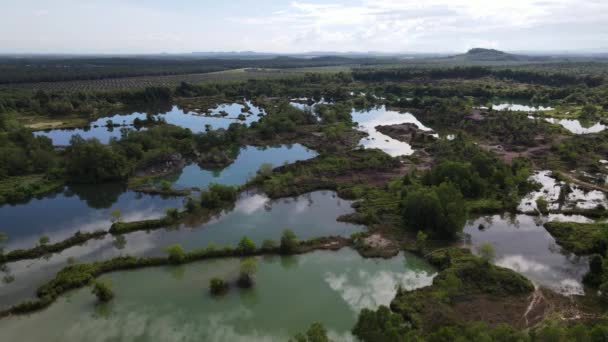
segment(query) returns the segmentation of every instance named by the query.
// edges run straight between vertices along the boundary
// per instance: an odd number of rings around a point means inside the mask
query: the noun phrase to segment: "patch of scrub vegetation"
[[[361,182],[369,183],[371,179],[383,172],[389,172],[399,167],[399,161],[379,150],[357,149],[340,153],[322,154],[315,158],[275,168],[272,173],[259,173],[257,177],[250,182],[249,186],[258,185],[271,197],[275,198],[296,195],[316,190],[337,190],[341,184],[356,184]],[[376,181],[383,181],[376,177]]]
[[[532,283],[524,277],[513,271],[493,265],[490,261],[474,256],[468,250],[449,248],[431,253],[427,258],[431,264],[437,266],[440,270],[431,287],[424,288],[409,292],[400,291],[391,304],[392,310],[400,315],[413,326],[425,331],[433,331],[441,325],[465,321],[469,318],[465,316],[469,313],[467,306],[477,302],[488,301],[496,304],[500,303],[517,302],[525,307],[527,303],[526,297],[535,289]],[[512,321],[516,314],[518,319],[522,312],[506,312],[504,317],[498,318],[506,322]]]
[[[422,230],[434,239],[449,240],[459,236],[470,211],[477,213],[503,211],[515,211],[520,198],[535,186],[527,180],[531,170],[528,162],[520,159],[509,165],[499,160],[490,153],[480,149],[470,141],[456,139],[452,141],[439,142],[432,149],[437,150],[435,166],[428,170],[411,174],[395,179],[383,187],[366,188],[359,185],[351,187],[351,191],[362,200],[356,204],[357,211],[365,223],[387,226],[404,227],[406,231],[415,234]],[[343,194],[349,192],[342,189]]]
[[[374,311],[363,309],[358,322],[352,333],[364,342],[387,341],[426,341],[433,342],[456,341],[507,341],[530,342],[553,341],[604,341],[608,331],[608,324],[605,320],[582,323],[569,323],[557,318],[548,319],[538,326],[527,330],[519,330],[507,324],[501,324],[491,325],[483,321],[477,321],[446,324],[432,331],[426,332],[410,328],[399,314],[393,313],[385,305]],[[330,341],[326,334],[322,335],[323,327],[310,328],[315,334],[315,340],[300,340],[303,341]]]
[[[565,324],[550,317],[545,318],[542,314],[531,321],[526,320],[530,309],[531,295],[535,290],[531,282],[515,272],[492,264],[489,259],[474,256],[468,250],[456,248],[446,248],[432,252],[426,256],[427,260],[440,269],[439,274],[434,278],[432,286],[409,291],[399,290],[390,307],[382,306],[375,310],[363,309],[360,313],[357,322],[352,331],[353,335],[362,341],[460,341],[535,341],[558,340],[588,340],[594,338],[602,339],[607,328],[604,320],[582,324]],[[324,336],[322,328],[318,327],[313,330]]]
[[[594,223],[556,222],[549,222],[544,225],[547,230],[555,239],[558,244],[567,251],[580,255],[589,255],[589,272],[583,277],[583,282],[587,285],[593,288],[599,289],[600,298],[604,303],[608,302],[608,263],[606,256],[608,249],[608,223],[602,223],[598,222]]]
[[[41,196],[63,186],[65,182],[61,179],[58,179],[53,176],[49,176],[42,174],[30,174],[32,175],[10,177],[0,180],[0,205],[7,203],[14,204],[24,202],[33,197]]]
[[[547,222],[544,226],[547,230],[555,239],[558,244],[568,251],[580,255],[586,255],[596,253],[604,254],[608,247],[608,223],[590,223],[560,222],[554,221],[552,222]]]
[[[604,159],[608,154],[608,132],[606,131],[597,134],[572,136],[562,140],[553,144],[551,150],[552,153],[543,157],[550,163],[552,168],[567,172],[574,169],[587,172],[593,174],[602,172],[606,172],[598,161]]]

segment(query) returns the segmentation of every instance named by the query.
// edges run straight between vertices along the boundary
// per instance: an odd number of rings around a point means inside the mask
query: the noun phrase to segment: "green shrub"
[[[257,262],[255,258],[248,258],[241,261],[238,281],[238,285],[243,288],[248,288],[253,286],[254,280],[254,276],[257,271]]]
[[[177,220],[179,217],[179,213],[178,209],[174,208],[167,208],[165,211],[166,217],[172,220]]]
[[[285,229],[282,234],[282,236],[280,242],[280,249],[282,254],[292,254],[297,250],[298,242],[297,238],[294,232],[288,229]]]
[[[536,205],[538,210],[541,214],[546,215],[549,213],[549,204],[545,197],[541,196],[536,201]]]
[[[185,252],[183,248],[179,244],[175,244],[166,248],[166,252],[168,253],[169,257],[168,257],[170,262],[174,264],[180,264],[184,262],[185,260]]]
[[[241,254],[249,254],[255,252],[256,248],[255,242],[246,236],[242,238],[238,244],[237,249]]]
[[[228,285],[223,279],[215,277],[215,278],[210,279],[210,283],[209,287],[210,289],[210,293],[213,295],[219,295],[225,293],[228,289]]]
[[[92,285],[92,293],[97,297],[100,302],[107,302],[114,298],[114,294],[112,290],[111,291],[111,286],[109,282],[95,281]]]

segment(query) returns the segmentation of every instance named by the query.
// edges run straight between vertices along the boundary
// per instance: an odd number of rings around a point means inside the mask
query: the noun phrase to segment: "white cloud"
[[[175,2],[150,2],[107,0],[78,1],[74,0],[57,0],[50,12],[46,10],[48,4],[42,0],[23,0],[5,7],[0,14],[0,52],[28,51],[51,52],[178,52],[226,50],[245,50],[291,52],[318,50],[347,51],[461,51],[474,46],[487,46],[508,50],[537,50],[591,48],[608,48],[608,2],[600,0],[382,0],[331,0],[323,2],[310,0],[286,2],[263,2],[252,5],[250,1],[236,0],[226,3],[189,0],[179,0]]]
[[[533,31],[547,25],[564,24],[563,30],[568,32],[577,23],[600,23],[608,21],[608,3],[597,1],[556,0],[536,1],[520,0],[498,1],[472,0],[431,0],[425,1],[381,0],[350,4],[333,3],[321,4],[298,1],[293,2],[285,9],[266,18],[255,18],[250,20],[250,24],[269,25],[281,25],[282,31],[274,41],[283,45],[302,48],[303,44],[310,43],[312,49],[321,49],[336,50],[336,44],[344,49],[360,50],[370,50],[374,49],[400,51],[412,47],[428,46],[430,39],[435,51],[442,51],[467,48],[474,46],[483,46],[501,48],[498,37],[493,39],[493,34],[509,33],[516,34],[522,30]],[[523,41],[532,37],[521,37]]]

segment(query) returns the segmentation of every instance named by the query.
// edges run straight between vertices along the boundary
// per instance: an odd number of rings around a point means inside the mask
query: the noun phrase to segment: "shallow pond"
[[[323,322],[331,337],[338,341],[351,340],[350,332],[360,309],[389,305],[398,284],[409,290],[431,284],[434,271],[428,264],[408,254],[385,260],[364,259],[351,249],[343,249],[338,252],[318,252],[290,257],[257,257],[256,286],[246,290],[232,287],[226,295],[212,298],[208,293],[209,280],[214,277],[237,279],[240,261],[234,258],[206,261],[180,266],[150,268],[127,272],[116,272],[101,277],[111,281],[116,297],[108,304],[97,305],[89,289],[83,289],[72,292],[44,311],[27,316],[0,319],[0,340],[13,341],[138,341],[286,341],[296,333],[305,330],[314,322]]]
[[[412,113],[400,113],[396,111],[387,110],[385,106],[381,106],[374,109],[363,111],[353,110],[351,114],[354,122],[358,123],[358,130],[368,133],[368,137],[363,138],[360,143],[366,148],[377,148],[382,150],[393,157],[403,155],[411,155],[414,151],[409,144],[392,138],[376,130],[375,126],[384,125],[393,125],[407,123],[413,123],[420,129],[424,131],[432,131],[432,129],[423,125]]]
[[[468,222],[464,230],[468,237],[465,244],[471,246],[475,249],[484,243],[489,243],[496,249],[496,257],[494,262],[498,265],[517,271],[527,277],[536,284],[546,287],[567,295],[576,294],[584,294],[582,279],[584,275],[588,270],[588,259],[565,252],[557,245],[553,237],[544,229],[543,224],[547,219],[543,218],[524,215],[518,215],[514,217],[503,217],[496,215],[476,219]],[[581,216],[570,217],[559,215],[551,215],[548,219],[553,220],[588,222],[589,220]]]
[[[191,164],[182,169],[180,173],[164,179],[170,179],[176,188],[190,188],[194,187],[205,188],[211,183],[215,183],[227,185],[242,185],[252,178],[263,164],[270,164],[275,167],[280,166],[286,163],[292,163],[296,161],[314,158],[317,154],[313,151],[300,144],[295,144],[291,145],[284,145],[265,147],[246,146],[241,148],[235,161],[226,168],[217,170],[207,170],[202,168],[196,164]]]
[[[598,133],[606,129],[606,126],[598,122],[587,125],[583,125],[581,121],[577,119],[563,119],[549,118],[545,118],[546,121],[553,124],[559,124],[567,130],[575,134],[587,134]]]
[[[96,185],[82,185],[65,187],[55,192],[22,204],[0,206],[0,216],[2,220],[2,231],[8,235],[9,239],[5,244],[7,250],[34,247],[41,236],[45,235],[49,237],[51,243],[57,242],[71,236],[77,231],[93,231],[99,229],[107,230],[111,224],[111,211],[117,208],[121,209],[123,221],[131,221],[156,218],[164,216],[165,208],[182,208],[182,199],[148,195],[126,190],[124,185],[115,183],[107,183],[102,186]]]
[[[192,112],[184,111],[175,106],[166,112],[155,113],[154,116],[158,118],[163,118],[167,123],[186,128],[188,128],[195,133],[205,132],[208,128],[213,129],[227,128],[232,123],[236,123],[249,124],[259,119],[259,115],[264,113],[263,109],[257,107],[248,101],[244,102],[250,107],[249,113],[242,113],[244,106],[238,103],[226,104],[219,105],[211,110],[208,115]],[[68,145],[72,136],[77,134],[86,139],[91,138],[96,138],[103,143],[108,143],[111,138],[121,138],[121,129],[133,129],[132,124],[137,117],[141,120],[146,119],[146,113],[140,112],[135,112],[130,114],[118,114],[105,117],[99,118],[92,122],[89,127],[81,129],[55,129],[35,132],[35,135],[47,136],[52,140],[54,145],[63,146]],[[105,127],[108,120],[125,127]],[[221,112],[225,112],[229,115],[223,117],[218,116]],[[245,114],[244,120],[237,119],[240,114]]]
[[[544,111],[548,111],[555,109],[552,107],[537,106],[528,104],[514,103],[499,103],[492,105],[492,109],[498,111],[523,111],[527,112]]]
[[[85,245],[67,249],[46,259],[28,260],[8,264],[10,272],[15,278],[14,282],[7,284],[0,282],[0,307],[11,304],[33,295],[36,288],[51,277],[61,268],[66,266],[70,257],[79,262],[106,259],[123,254],[143,256],[157,256],[166,255],[164,249],[171,244],[178,243],[188,250],[206,247],[210,242],[222,246],[229,245],[234,247],[243,236],[248,236],[259,245],[266,239],[279,240],[283,230],[287,228],[292,229],[301,240],[322,236],[337,235],[348,236],[363,229],[363,226],[335,221],[339,216],[354,212],[351,206],[352,202],[340,199],[332,191],[318,191],[292,198],[270,200],[266,196],[255,193],[243,193],[237,202],[234,209],[221,215],[206,224],[193,220],[179,227],[173,227],[146,232],[137,232],[125,235],[123,240],[108,236],[103,239],[90,241]]]
[[[290,99],[290,105],[301,110],[308,111],[312,112],[316,117],[316,113],[314,113],[314,109],[317,105],[322,104],[330,104],[333,102],[329,102],[322,98],[317,101],[313,99],[304,97],[305,98],[296,98]],[[317,119],[319,119],[318,116]]]
[[[551,171],[544,170],[535,172],[531,179],[541,184],[542,188],[538,191],[532,192],[524,197],[518,208],[520,211],[532,211],[537,210],[536,200],[543,196],[548,202],[549,209],[559,209],[560,205],[558,202],[560,191],[563,184],[551,176]],[[562,206],[564,208],[592,209],[600,205],[608,208],[608,200],[605,193],[597,190],[586,191],[574,184],[570,184],[571,190]]]

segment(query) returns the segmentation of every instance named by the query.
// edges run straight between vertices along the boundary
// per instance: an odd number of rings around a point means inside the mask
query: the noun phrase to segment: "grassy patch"
[[[608,245],[608,223],[586,223],[564,222],[547,222],[544,226],[550,234],[554,237],[558,244],[568,251],[580,255],[584,255],[596,253],[604,254]]]
[[[49,192],[60,187],[64,184],[64,180],[48,179],[45,175],[37,174],[31,175],[10,177],[0,181],[0,205],[6,203],[16,203],[24,201],[32,197],[39,196]]]

